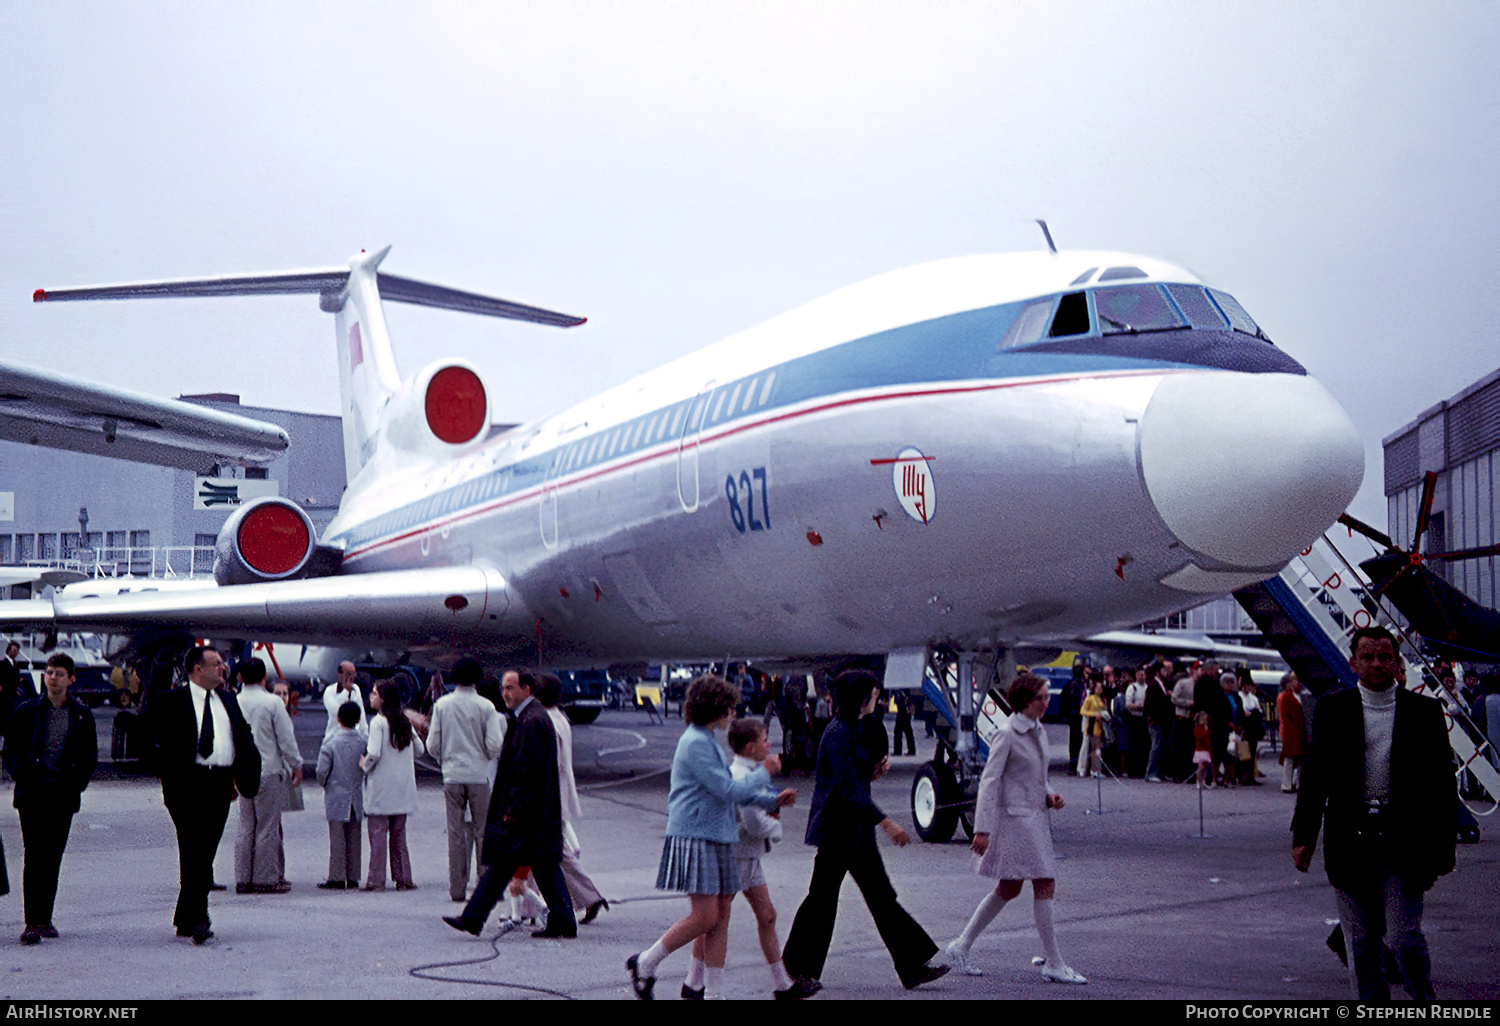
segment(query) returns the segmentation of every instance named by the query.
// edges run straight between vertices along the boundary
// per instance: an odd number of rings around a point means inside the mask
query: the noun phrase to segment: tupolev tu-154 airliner
[[[402,380],[380,304],[391,299],[566,327],[582,319],[383,273],[384,249],[332,269],[37,291],[37,301],[307,292],[335,317],[348,488],[322,539],[297,504],[279,497],[244,505],[226,523],[216,545],[216,587],[113,594],[87,583],[5,607],[5,623],[128,634],[168,626],[206,637],[378,647],[436,666],[465,651],[559,667],[733,657],[823,661],[943,646],[963,652],[1074,637],[1144,622],[1274,574],[1343,512],[1363,479],[1363,445],[1344,410],[1291,355],[1274,345],[1235,299],[1171,263],[1123,253],[1062,251],[958,257],[896,271],[847,287],[638,377],[561,413],[490,436],[491,392],[470,363],[444,359]]]

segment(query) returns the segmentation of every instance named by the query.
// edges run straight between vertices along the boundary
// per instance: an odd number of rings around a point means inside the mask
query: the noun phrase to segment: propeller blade
[[[1339,516],[1338,522],[1352,530],[1360,533],[1388,549],[1399,551],[1398,547],[1389,536],[1379,531],[1346,513]]]
[[[1427,555],[1425,559],[1434,560],[1458,561],[1483,558],[1491,556],[1500,555],[1500,543],[1490,545]]]
[[[1430,471],[1425,474],[1421,500],[1414,537],[1411,547],[1412,552],[1420,551],[1422,538],[1428,528],[1432,503],[1435,495],[1435,488],[1438,475],[1434,472]]]

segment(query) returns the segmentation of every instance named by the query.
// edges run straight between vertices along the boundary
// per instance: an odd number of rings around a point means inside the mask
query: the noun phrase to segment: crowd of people
[[[799,1001],[820,992],[845,876],[853,876],[904,987],[917,988],[949,973],[984,974],[971,949],[980,933],[1030,883],[1043,979],[1068,985],[1088,982],[1062,956],[1052,923],[1057,874],[1048,816],[1066,802],[1047,782],[1051,751],[1041,721],[1050,699],[1047,681],[1023,671],[1006,690],[1012,716],[991,743],[972,812],[974,871],[995,881],[957,937],[941,948],[901,904],[885,870],[877,837],[903,847],[911,838],[872,798],[871,785],[890,770],[888,736],[880,719],[889,702],[874,675],[857,669],[839,674],[814,708],[800,692],[744,687],[743,670],[734,683],[710,673],[693,681],[683,700],[684,729],[674,755],[656,888],[688,897],[688,913],[625,964],[635,994],[649,1000],[667,956],[689,947],[682,998],[723,997],[728,925],[737,894],[749,905],[774,998]],[[1201,661],[1180,673],[1164,658],[1125,674],[1079,667],[1059,698],[1070,733],[1069,772],[1082,776],[1109,770],[1153,781],[1197,777],[1203,786],[1259,785],[1256,749],[1270,727],[1279,728],[1283,791],[1299,793],[1293,824],[1293,864],[1306,872],[1320,831],[1348,945],[1352,988],[1359,997],[1390,996],[1379,954],[1389,948],[1412,995],[1431,998],[1430,964],[1421,930],[1422,894],[1453,867],[1454,790],[1442,712],[1463,699],[1453,679],[1443,680],[1439,702],[1393,686],[1402,676],[1395,639],[1381,629],[1363,629],[1351,638],[1358,688],[1324,697],[1310,739],[1299,680],[1288,672],[1272,704],[1246,674]],[[503,899],[513,922],[530,921],[534,937],[568,939],[610,906],[581,866],[571,733],[557,677],[517,667],[494,679],[468,656],[450,670],[451,693],[435,673],[423,710],[404,707],[400,688],[385,680],[365,692],[351,662],[323,694],[329,721],[313,768],[329,830],[328,890],[382,890],[415,888],[405,824],[417,806],[416,757],[427,754],[441,767],[447,816],[449,897],[464,910],[442,921],[476,937]],[[267,690],[266,667],[252,657],[230,674],[218,651],[200,646],[183,663],[186,685],[157,694],[147,713],[163,795],[178,838],[180,885],[173,921],[177,934],[201,945],[213,936],[209,912],[213,862],[233,801],[239,804],[234,886],[241,895],[287,892],[281,813],[302,807],[303,767],[285,689]],[[68,693],[76,672],[68,655],[49,657],[42,694],[0,708],[23,841],[24,945],[59,936],[52,914],[71,822],[95,767],[98,740],[89,707]],[[771,783],[785,766],[773,752],[767,724],[778,713],[800,749],[799,710],[818,725],[805,843],[816,848],[809,884],[782,945],[763,862],[782,838],[780,814],[799,794]],[[1500,706],[1500,688],[1485,680],[1477,698],[1482,714]],[[10,889],[0,849],[0,894]]]
[[[1201,660],[1179,670],[1171,659],[1163,658],[1121,673],[1107,664],[1097,671],[1079,663],[1059,696],[1059,713],[1069,726],[1069,767],[1077,776],[1098,776],[1105,772],[1153,782],[1199,780],[1202,786],[1260,786],[1267,775],[1259,767],[1258,748],[1272,729],[1278,730],[1283,792],[1296,792],[1298,770],[1307,739],[1303,709],[1304,691],[1294,671],[1283,675],[1274,701],[1260,691],[1247,668],[1221,669],[1215,660]]]
[[[329,835],[329,869],[320,889],[382,891],[389,877],[397,890],[415,889],[405,821],[417,808],[416,757],[430,754],[442,767],[448,818],[450,897],[466,904],[463,916],[444,919],[475,934],[501,896],[510,895],[515,916],[539,887],[547,912],[537,937],[576,936],[575,905],[588,923],[609,906],[578,862],[578,800],[571,759],[571,727],[560,706],[561,684],[555,676],[511,669],[481,695],[487,681],[477,660],[462,658],[452,669],[453,692],[434,674],[430,714],[404,707],[399,687],[379,680],[366,692],[347,660],[323,695],[329,721],[315,763],[305,767],[292,725],[290,696],[284,684],[268,690],[266,667],[258,658],[241,661],[232,680],[221,654],[202,646],[186,654],[183,686],[155,693],[143,719],[179,850],[179,893],[172,921],[178,935],[201,945],[212,937],[208,895],[228,887],[213,882],[213,862],[233,803],[238,805],[234,887],[238,894],[286,894],[282,814],[304,808],[303,775],[307,769],[321,787]],[[40,696],[0,670],[0,725],[22,831],[25,946],[60,936],[53,920],[59,873],[72,822],[97,763],[97,736],[92,712],[70,691],[77,669],[66,653],[49,656]],[[9,882],[0,848],[0,894],[9,893]],[[471,853],[479,876],[471,898],[468,892]],[[368,863],[362,858],[365,834],[371,847]]]

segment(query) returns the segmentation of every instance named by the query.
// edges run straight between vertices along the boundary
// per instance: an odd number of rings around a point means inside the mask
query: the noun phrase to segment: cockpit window
[[[1208,298],[1203,287],[1180,284],[1170,284],[1165,287],[1187,317],[1192,327],[1202,329],[1224,329],[1228,324],[1212,301]]]
[[[1058,303],[1058,308],[1048,335],[1053,338],[1086,334],[1090,332],[1090,321],[1086,294],[1082,292],[1063,294]]]
[[[1085,284],[1097,269],[1092,267],[1085,271],[1068,284],[1071,286],[1077,286]]]
[[[1184,328],[1188,326],[1156,285],[1139,285],[1097,290],[1095,294],[1095,304],[1099,317],[1101,333],[1105,335]]]
[[[1209,289],[1209,293],[1228,319],[1231,327],[1235,330],[1243,332],[1269,341],[1249,315],[1235,299],[1227,294],[1217,290]]]
[[[1007,349],[1036,342],[1042,338],[1047,328],[1054,303],[1053,298],[1049,298],[1029,303],[1024,307],[1005,335],[1000,344],[1000,349]]]
[[[1133,266],[1117,266],[1106,269],[1099,277],[1100,282],[1148,277],[1145,271]]]

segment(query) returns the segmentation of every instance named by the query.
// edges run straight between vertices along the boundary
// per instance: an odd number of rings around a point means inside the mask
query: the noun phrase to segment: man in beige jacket
[[[434,703],[427,740],[428,751],[442,768],[447,819],[450,898],[456,902],[466,901],[471,852],[478,865],[478,846],[482,843],[491,793],[489,763],[500,755],[504,739],[504,725],[497,708],[476,690],[484,675],[481,663],[467,656],[456,663],[449,675],[456,689]]]

